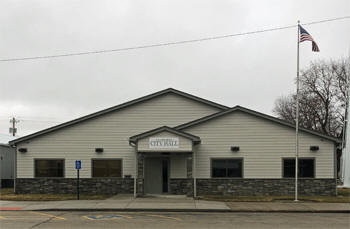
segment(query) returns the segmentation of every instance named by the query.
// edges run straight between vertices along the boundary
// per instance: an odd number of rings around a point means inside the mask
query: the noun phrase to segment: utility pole
[[[12,117],[12,120],[11,118],[10,123],[12,123],[12,127],[10,127],[9,132],[12,133],[12,136],[15,136],[17,132],[16,123],[17,123],[20,121],[18,120],[14,117]]]

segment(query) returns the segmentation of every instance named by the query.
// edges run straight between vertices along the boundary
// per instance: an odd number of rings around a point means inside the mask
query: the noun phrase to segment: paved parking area
[[[161,228],[249,228],[305,228],[309,229],[314,228],[350,228],[350,214],[336,213],[208,213],[154,212],[102,212],[104,211],[92,212],[85,211],[79,212],[72,212],[66,211],[56,212],[34,211],[2,211],[0,214],[0,229],[15,228],[25,229],[28,228],[66,228],[82,228],[86,229],[93,228],[150,228],[154,229]]]

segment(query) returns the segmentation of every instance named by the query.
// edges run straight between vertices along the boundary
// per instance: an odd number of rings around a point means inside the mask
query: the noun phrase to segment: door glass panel
[[[162,187],[164,193],[168,192],[168,160],[163,160],[162,163]]]

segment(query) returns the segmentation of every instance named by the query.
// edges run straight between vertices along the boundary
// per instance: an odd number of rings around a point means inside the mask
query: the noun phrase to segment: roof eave
[[[163,126],[158,128],[136,135],[133,136],[129,138],[129,143],[133,143],[136,144],[139,140],[153,135],[161,132],[166,131],[173,134],[181,136],[190,140],[196,143],[201,141],[199,137],[191,134],[186,133],[182,131],[171,128],[167,126]]]
[[[9,142],[11,145],[15,145],[18,143],[40,136],[62,128],[76,124],[86,120],[88,120],[110,112],[118,110],[135,104],[141,102],[146,101],[155,97],[160,96],[167,93],[174,93],[185,97],[217,108],[223,110],[229,109],[229,107],[207,100],[178,90],[172,88],[168,88],[139,98],[108,108],[102,110],[97,112],[92,113],[82,117],[48,128],[29,135],[18,138]]]
[[[239,106],[235,106],[228,110],[218,112],[192,121],[187,123],[176,126],[175,129],[182,130],[187,128],[210,120],[224,115],[235,111],[240,111],[248,113],[252,115],[272,121],[280,124],[286,126],[290,127],[295,129],[295,125],[286,121],[280,119],[272,116],[268,115],[246,108]],[[326,139],[332,141],[336,143],[342,143],[341,139],[339,139],[335,137],[323,134],[316,131],[311,130],[303,128],[299,128],[300,131],[306,132],[310,134],[318,136],[324,139]]]

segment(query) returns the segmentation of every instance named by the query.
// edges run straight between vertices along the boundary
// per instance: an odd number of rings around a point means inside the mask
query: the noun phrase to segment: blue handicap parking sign
[[[81,168],[81,160],[76,160],[75,163],[75,168],[78,170],[82,169]]]

